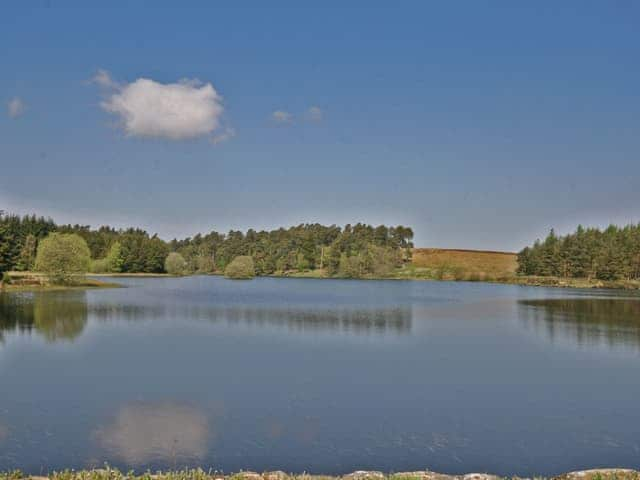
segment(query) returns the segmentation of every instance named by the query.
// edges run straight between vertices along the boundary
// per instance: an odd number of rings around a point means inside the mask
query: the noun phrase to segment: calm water
[[[265,278],[236,283],[215,276],[174,279],[123,279],[129,288],[85,292],[0,295],[0,469],[20,468],[29,472],[98,466],[105,462],[127,469],[197,466],[233,471],[241,469],[341,473],[361,468],[394,471],[426,468],[448,472],[489,471],[502,474],[545,474],[606,465],[640,468],[640,300],[623,294],[466,283],[302,280]]]

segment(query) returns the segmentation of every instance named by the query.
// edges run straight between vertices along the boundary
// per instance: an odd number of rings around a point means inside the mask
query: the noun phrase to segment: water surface
[[[480,471],[519,475],[552,474],[581,468],[611,465],[640,468],[640,300],[625,293],[555,289],[469,283],[390,281],[354,281],[262,278],[237,283],[213,276],[173,279],[121,279],[129,288],[31,294],[0,294],[0,470],[19,468],[31,473],[66,468],[99,467],[105,462],[124,469],[171,468],[196,465],[226,471],[279,469],[296,472],[342,473],[359,469],[399,470],[429,469],[453,473]]]

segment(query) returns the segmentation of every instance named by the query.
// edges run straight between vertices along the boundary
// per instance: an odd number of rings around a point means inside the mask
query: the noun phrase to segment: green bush
[[[249,279],[255,277],[255,268],[253,258],[250,256],[236,256],[227,266],[225,270],[225,276],[231,279]]]
[[[48,276],[53,283],[60,283],[65,284],[72,283],[77,276],[84,275],[88,270],[90,262],[90,251],[84,239],[76,234],[71,234],[51,233],[39,243],[35,264],[35,270]]]
[[[199,273],[212,273],[215,269],[215,265],[212,257],[208,255],[199,255],[196,259],[196,266],[195,270]]]
[[[110,273],[109,266],[107,259],[103,258],[103,259],[90,260],[89,272],[98,274],[103,273]]]
[[[123,259],[122,260],[121,246],[120,242],[116,241],[111,246],[105,257],[100,259],[91,260],[89,270],[92,273],[118,273],[122,271]]]
[[[7,284],[7,285],[12,283],[12,279],[9,273],[10,272],[2,272],[0,275],[0,283],[2,283]]]
[[[165,261],[165,268],[166,272],[172,275],[184,275],[187,271],[187,264],[183,256],[176,252],[170,252]]]

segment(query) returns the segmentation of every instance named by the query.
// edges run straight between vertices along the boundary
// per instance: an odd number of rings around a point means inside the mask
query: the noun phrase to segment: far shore
[[[357,279],[362,280],[401,280],[424,281],[441,281],[508,284],[513,285],[581,289],[606,289],[629,290],[640,290],[640,281],[630,280],[606,281],[596,279],[529,276],[511,275],[495,277],[483,275],[471,275],[461,278],[446,277],[442,278],[437,278],[428,271],[416,273],[415,270],[409,272],[401,269],[388,276],[366,276]],[[326,279],[340,279],[341,277],[330,276],[319,270],[299,272],[294,271],[268,275],[276,278],[303,278]]]
[[[445,281],[504,284],[526,286],[583,289],[640,290],[640,281],[630,280],[605,281],[594,279],[509,275],[498,277],[475,275],[459,278],[444,277],[439,279],[434,275],[432,270],[412,268],[408,269],[400,269],[388,276],[379,276],[367,275],[356,280],[401,280],[424,281]],[[101,280],[102,277],[111,278],[181,278],[178,276],[162,273],[89,273],[71,285],[56,285],[49,283],[45,276],[34,272],[10,272],[11,283],[4,283],[0,291],[11,292],[29,292],[79,290],[123,287],[120,284]],[[327,275],[326,270],[318,269],[317,270],[280,272],[266,276],[272,278],[345,279],[341,277]],[[220,272],[207,274],[194,274],[185,276],[205,275],[220,276]]]
[[[156,278],[175,277],[175,275],[171,275],[167,273],[87,273],[88,276],[101,277],[120,277],[124,278],[131,277],[139,277]]]
[[[56,291],[79,290],[111,288],[118,288],[122,286],[115,283],[103,281],[95,278],[85,277],[80,277],[76,282],[66,285],[59,285],[50,283],[44,275],[32,272],[8,272],[11,279],[11,283],[3,282],[0,292],[33,292]]]

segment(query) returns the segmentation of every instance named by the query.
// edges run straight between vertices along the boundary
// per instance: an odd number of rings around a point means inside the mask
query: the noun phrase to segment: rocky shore
[[[483,473],[471,473],[460,475],[451,475],[429,471],[416,471],[387,474],[376,471],[358,471],[342,476],[331,476],[308,474],[290,474],[280,471],[276,471],[261,473],[246,471],[228,475],[211,471],[206,471],[199,469],[152,473],[148,472],[140,474],[124,473],[116,469],[107,468],[101,469],[74,471],[70,470],[53,473],[47,476],[34,476],[24,475],[19,471],[0,473],[0,480],[152,480],[498,480],[506,478],[525,480],[521,477],[504,477]],[[605,468],[570,472],[548,478],[555,480],[640,480],[640,472],[636,470],[613,468]],[[535,476],[535,480],[545,478]]]

